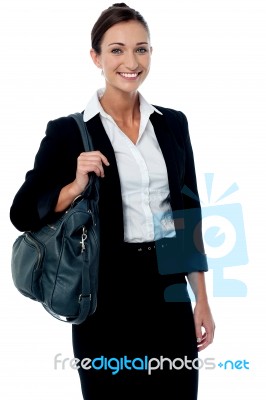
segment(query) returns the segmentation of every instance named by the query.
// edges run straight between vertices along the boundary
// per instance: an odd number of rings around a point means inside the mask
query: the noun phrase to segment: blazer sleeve
[[[83,150],[83,146],[81,136],[77,125],[73,118],[69,117],[63,117],[48,122],[45,135],[41,142],[35,157],[33,168],[26,173],[25,179],[14,198],[10,210],[10,219],[13,225],[20,231],[37,230],[42,226],[56,219],[61,214],[53,212],[60,192],[63,187],[75,179],[77,158]]]
[[[185,162],[184,179],[182,189],[182,193],[184,208],[184,239],[185,246],[184,248],[186,257],[187,269],[188,272],[199,271],[207,271],[208,269],[207,257],[205,252],[202,231],[202,212],[197,182],[195,164],[193,150],[189,133],[188,121],[185,115],[181,112],[180,112],[183,122],[183,128],[185,155]]]
[[[179,173],[180,187],[182,199],[182,208],[174,212],[174,218],[179,221],[179,231],[181,229],[183,236],[183,268],[188,273],[195,271],[207,271],[208,267],[207,256],[205,252],[202,230],[202,212],[200,199],[198,189],[195,164],[193,150],[190,137],[187,117],[183,112],[170,109],[168,109],[172,127],[176,127],[172,131],[174,135],[177,146],[183,149],[182,163],[179,164]]]

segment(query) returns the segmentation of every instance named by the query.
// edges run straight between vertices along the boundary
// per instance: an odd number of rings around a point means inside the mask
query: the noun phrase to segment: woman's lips
[[[119,75],[126,79],[133,80],[137,78],[141,73],[142,72],[130,73],[124,73],[120,72]]]

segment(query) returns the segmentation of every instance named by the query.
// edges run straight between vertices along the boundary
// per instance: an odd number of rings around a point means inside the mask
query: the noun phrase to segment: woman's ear
[[[91,57],[94,63],[98,68],[102,69],[101,63],[100,60],[100,55],[97,53],[96,52],[94,49],[91,49],[90,52]]]

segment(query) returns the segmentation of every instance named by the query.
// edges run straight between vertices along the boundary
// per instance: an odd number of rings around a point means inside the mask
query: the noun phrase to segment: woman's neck
[[[139,119],[139,97],[138,92],[130,93],[126,93],[120,92],[116,93],[106,90],[100,100],[100,102],[105,112],[109,114],[116,121],[122,122],[127,124],[134,121],[136,118]]]

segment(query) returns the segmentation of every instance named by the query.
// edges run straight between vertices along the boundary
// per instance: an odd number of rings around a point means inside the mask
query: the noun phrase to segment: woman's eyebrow
[[[125,44],[120,42],[113,42],[115,43],[111,43],[107,46],[116,45],[125,46]],[[138,46],[141,45],[148,45],[148,43],[146,42],[139,42],[135,44]]]

